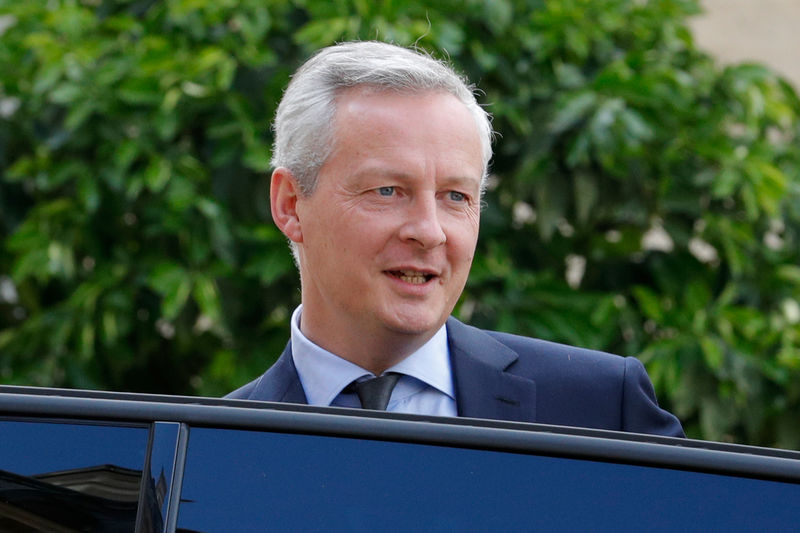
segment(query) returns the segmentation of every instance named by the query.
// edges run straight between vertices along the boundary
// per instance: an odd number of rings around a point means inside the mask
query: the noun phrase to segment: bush
[[[422,46],[452,62],[483,90],[500,133],[474,270],[456,314],[474,324],[643,358],[665,405],[681,417],[690,436],[800,449],[800,242],[800,146],[798,136],[800,104],[793,89],[761,65],[740,65],[722,69],[695,47],[685,21],[698,7],[692,0],[469,0],[457,2],[345,2],[221,0],[0,2],[0,169],[0,242],[0,380],[7,383],[218,395],[261,373],[280,353],[287,338],[289,314],[299,300],[298,281],[283,236],[270,224],[267,195],[272,114],[291,72],[316,48],[344,39],[373,38]]]

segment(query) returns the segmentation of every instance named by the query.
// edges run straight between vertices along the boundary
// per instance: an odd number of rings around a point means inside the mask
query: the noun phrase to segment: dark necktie
[[[388,373],[379,377],[368,379],[361,382],[354,382],[350,387],[358,394],[363,409],[381,410],[385,410],[389,402],[392,391],[400,377],[400,374],[394,373]]]

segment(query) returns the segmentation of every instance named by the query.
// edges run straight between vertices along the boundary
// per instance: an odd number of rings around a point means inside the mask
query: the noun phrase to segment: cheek
[[[379,224],[375,223],[363,223],[352,219],[345,221],[340,219],[332,222],[322,230],[326,233],[325,246],[325,252],[332,261],[336,261],[340,267],[347,263],[354,267],[363,264],[365,260],[372,260],[381,250],[381,237],[383,233]]]
[[[461,220],[457,223],[452,225],[449,231],[447,229],[447,241],[450,246],[452,254],[461,260],[471,262],[477,244],[478,232],[478,226],[477,219],[470,218],[469,220]]]
[[[354,217],[353,223],[349,225],[348,231],[353,242],[360,243],[369,243],[374,246],[386,241],[390,237],[396,234],[401,229],[405,219],[405,215],[396,210],[387,210],[377,213],[370,213],[366,216]]]

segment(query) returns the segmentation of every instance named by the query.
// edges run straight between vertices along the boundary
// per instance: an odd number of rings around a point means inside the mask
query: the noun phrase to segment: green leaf
[[[168,320],[173,320],[183,309],[192,289],[192,282],[191,277],[185,269],[176,263],[163,262],[154,268],[149,277],[148,284],[156,291],[162,295],[161,312],[162,317]]]
[[[122,102],[133,105],[146,105],[158,106],[162,101],[163,95],[156,80],[144,78],[126,80],[116,92],[117,96]]]
[[[244,156],[243,161],[246,166],[255,171],[265,173],[271,171],[271,152],[268,147],[261,145],[254,145],[247,150]]]
[[[51,92],[50,97],[53,102],[59,104],[71,104],[83,96],[84,90],[81,86],[76,84],[67,82],[62,84]]]
[[[207,277],[198,275],[194,277],[193,297],[201,311],[204,315],[208,317],[215,323],[221,322],[222,316],[219,295],[214,281]]]
[[[685,309],[687,313],[693,313],[708,307],[711,301],[711,292],[707,284],[702,281],[704,280],[692,280],[687,284],[684,296]]]
[[[243,268],[244,273],[251,276],[257,276],[264,283],[269,285],[291,272],[294,267],[288,247],[284,250],[277,251],[271,250],[259,254],[252,258]]]
[[[585,225],[589,221],[594,208],[599,198],[599,193],[596,181],[589,174],[581,172],[577,172],[574,177],[574,187],[576,214],[578,221]]]
[[[144,181],[147,187],[153,192],[161,192],[171,177],[172,166],[169,160],[161,157],[154,157],[146,170],[144,176]]]
[[[646,316],[647,317],[654,320],[658,323],[662,322],[664,317],[662,310],[662,306],[657,295],[651,290],[642,286],[633,287],[633,294],[637,302]]]
[[[597,103],[598,99],[596,93],[589,91],[583,91],[566,96],[559,104],[556,113],[549,126],[549,130],[554,134],[560,134],[576,125],[580,121],[585,120]]]
[[[699,340],[703,353],[704,359],[709,368],[715,371],[719,371],[721,369],[723,362],[723,350],[718,341],[709,337],[701,337]]]
[[[78,178],[78,196],[82,204],[87,211],[91,213],[95,212],[98,208],[100,204],[100,193],[96,178],[87,175],[83,175]]]
[[[800,266],[794,265],[782,265],[777,268],[776,274],[779,279],[783,281],[788,282],[800,287]]]

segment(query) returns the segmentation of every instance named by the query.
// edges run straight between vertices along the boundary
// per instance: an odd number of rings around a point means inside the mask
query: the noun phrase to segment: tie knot
[[[400,377],[400,374],[394,373],[386,373],[384,375],[351,384],[351,388],[357,393],[364,409],[381,410],[385,410],[389,402],[392,391]]]

